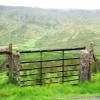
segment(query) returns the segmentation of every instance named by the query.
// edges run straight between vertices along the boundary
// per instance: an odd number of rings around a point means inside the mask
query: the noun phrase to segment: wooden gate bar
[[[74,48],[62,49],[57,49],[45,50],[40,50],[28,51],[20,51],[20,53],[31,53],[42,52],[46,52],[59,51],[69,51],[82,50],[86,48],[87,47],[82,47],[80,48]]]
[[[18,71],[31,70],[39,69],[41,68],[36,68],[38,67],[34,68],[20,68]],[[68,67],[71,66],[69,67],[78,66],[81,64],[74,64],[72,65],[64,65],[64,67]],[[63,67],[61,66],[52,66],[52,69],[53,68],[58,67]],[[51,67],[44,67],[41,69],[50,68],[51,68]]]
[[[62,51],[62,60],[63,58],[62,63],[62,84],[64,81],[64,51]]]
[[[37,63],[43,61],[41,62],[46,62],[55,61],[68,60],[75,60],[76,58],[76,60],[81,58],[77,57],[74,57],[72,58],[60,59],[49,60],[45,60],[33,61],[21,61],[21,64],[28,63]]]
[[[43,54],[42,56],[42,50],[40,53],[40,83],[42,86],[42,65],[43,57],[42,59]]]
[[[0,55],[5,54],[10,54],[10,52],[8,51],[0,51]]]

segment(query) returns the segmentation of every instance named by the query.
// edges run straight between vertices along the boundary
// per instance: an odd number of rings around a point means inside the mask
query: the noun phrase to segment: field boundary
[[[27,51],[21,50],[23,51],[17,51],[15,55],[14,53],[13,55],[12,44],[9,44],[7,51],[3,50],[4,51],[0,51],[0,54],[4,54],[6,55],[8,60],[6,65],[8,69],[8,76],[10,80],[15,80],[20,86],[24,86],[41,85],[55,83],[73,82],[77,81],[78,83],[86,80],[90,80],[90,66],[92,65],[89,65],[90,61],[87,62],[83,59],[89,59],[89,55],[85,52],[82,51],[86,51],[86,47],[74,48],[58,49],[40,50]],[[20,60],[21,55],[25,54],[29,55],[34,53],[39,53],[40,56],[39,60],[35,61],[36,60],[22,61]],[[52,53],[54,52],[59,53],[61,54],[61,58],[53,59],[44,59],[43,56],[44,53]],[[82,53],[79,54],[79,57],[74,57],[74,56],[66,58],[65,57],[66,52],[71,52],[69,51],[73,51],[77,52],[81,51]],[[78,59],[79,63],[73,64],[65,64],[66,62],[71,61],[77,61]],[[44,66],[44,63],[48,64],[48,63],[52,64],[54,63],[58,63],[59,61],[60,65],[56,65]],[[88,69],[87,72],[83,70],[83,67]],[[26,64],[28,63],[27,68],[22,67]],[[31,68],[29,68],[29,64],[33,64]],[[39,66],[38,67],[34,67],[37,66],[34,64],[39,64]],[[86,65],[85,67],[84,64],[81,63],[85,63]],[[72,77],[78,77],[76,78],[70,78]],[[48,76],[49,74],[49,77],[46,77],[46,75]],[[86,77],[86,73],[88,74]],[[80,57],[81,55],[81,59]],[[83,56],[84,55],[86,56]],[[72,74],[69,74],[70,73]],[[30,78],[27,78],[28,77]],[[57,81],[54,81],[55,80]]]

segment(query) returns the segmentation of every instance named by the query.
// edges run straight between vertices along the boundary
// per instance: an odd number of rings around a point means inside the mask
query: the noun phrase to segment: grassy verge
[[[4,76],[6,74],[1,75],[0,78],[0,100],[23,100],[21,99],[28,100],[67,100],[67,99],[72,97],[91,96],[100,96],[100,73],[99,73],[93,76],[93,78],[92,82],[86,82],[81,84],[77,86],[73,86],[66,83],[64,84],[54,84],[42,86],[26,87],[23,88],[9,82],[8,83],[8,79]]]
[[[86,82],[81,84],[77,86],[73,86],[67,83],[61,84],[56,84],[40,86],[28,87],[23,87],[25,88],[20,87],[15,84],[10,83],[5,75],[5,73],[1,74],[3,75],[0,74],[0,100],[23,100],[21,99],[28,100],[68,100],[66,99],[70,100],[71,97],[92,96],[100,96],[100,73],[96,74],[93,78],[92,82]],[[26,60],[30,60],[34,58],[35,60],[39,60],[39,55],[34,55],[30,54],[29,56],[26,54],[21,56],[21,60],[28,61]],[[59,54],[45,54],[44,57],[46,59],[51,59],[53,58],[58,59],[62,56]],[[76,55],[68,54],[64,56],[67,58],[68,57],[75,57],[80,55]],[[69,63],[73,63],[71,62],[73,61],[69,62]]]

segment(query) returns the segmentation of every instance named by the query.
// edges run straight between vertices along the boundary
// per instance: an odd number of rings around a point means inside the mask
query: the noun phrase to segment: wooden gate
[[[18,64],[16,72],[16,80],[20,86],[26,86],[39,85],[55,83],[62,83],[67,82],[71,84],[78,84],[79,82],[79,73],[80,59],[80,55],[79,51],[83,50],[86,48],[84,47],[80,48],[76,48],[62,49],[44,50],[28,51],[21,51],[18,53],[17,60],[17,64]]]

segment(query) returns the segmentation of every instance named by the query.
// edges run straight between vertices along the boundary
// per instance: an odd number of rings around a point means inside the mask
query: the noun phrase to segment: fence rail
[[[54,59],[48,60],[44,60],[32,61],[22,61],[21,64],[29,63],[33,63],[44,62],[48,62],[57,61],[66,60],[70,60],[81,59],[78,57],[74,58],[70,58],[62,59]]]
[[[0,51],[0,55],[3,54],[10,54],[10,52],[8,51]]]
[[[36,67],[32,68],[22,68],[17,71],[21,71],[26,70],[30,70],[41,69],[37,67],[35,68]],[[71,66],[69,67],[74,66],[79,66],[81,64],[74,64],[72,65],[64,65],[64,67],[66,67]],[[52,68],[54,67],[58,67],[56,68],[61,67],[63,67],[61,65],[59,66],[52,66]],[[51,67],[43,67],[43,69],[47,68],[51,68]]]
[[[20,51],[20,53],[30,53],[43,52],[50,52],[54,51],[52,52],[57,51],[71,51],[78,50],[82,50],[86,49],[86,47],[83,47],[79,48],[73,48],[61,49],[55,49],[43,50],[39,50],[27,51]]]

